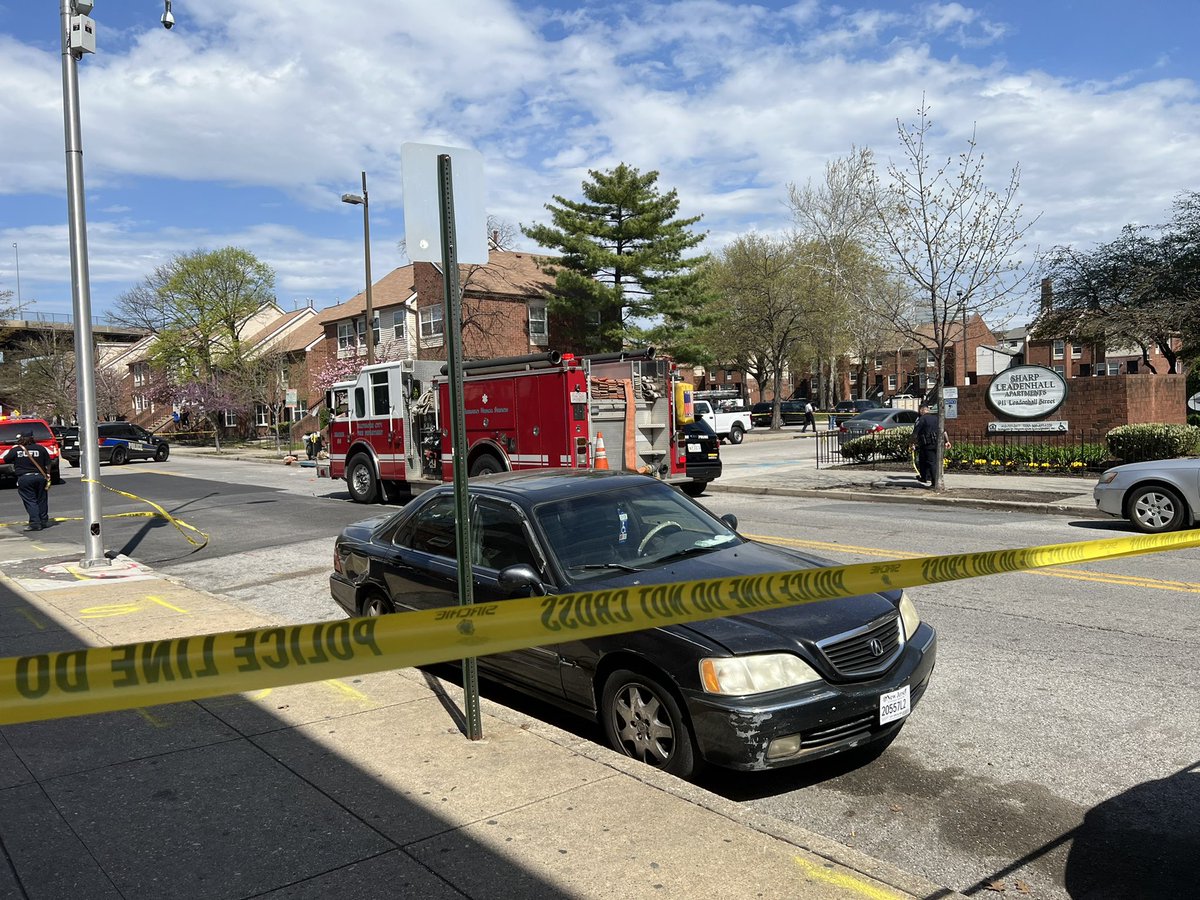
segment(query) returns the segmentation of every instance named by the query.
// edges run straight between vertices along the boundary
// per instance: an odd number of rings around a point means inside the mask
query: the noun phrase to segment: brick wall
[[[1105,432],[1119,425],[1138,423],[1186,424],[1186,377],[1181,375],[1134,375],[1068,379],[1068,395],[1062,406],[1047,418],[1055,421],[1068,421],[1070,435]],[[958,419],[947,421],[947,431],[952,438],[957,434],[977,436],[985,432],[990,421],[1021,421],[1014,417],[997,414],[986,403],[987,384],[993,379],[989,376],[982,376],[983,384],[959,387]]]

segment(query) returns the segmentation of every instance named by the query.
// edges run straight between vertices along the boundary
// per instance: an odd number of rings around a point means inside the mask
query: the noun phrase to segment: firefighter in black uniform
[[[4,464],[12,464],[17,478],[18,492],[28,514],[29,523],[23,530],[27,532],[38,531],[50,525],[48,513],[48,488],[50,480],[49,470],[51,461],[49,451],[36,442],[32,436],[27,434],[19,437],[17,444],[10,448],[0,459]]]

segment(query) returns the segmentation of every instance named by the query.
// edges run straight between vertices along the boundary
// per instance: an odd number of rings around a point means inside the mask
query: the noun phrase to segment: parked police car
[[[101,462],[109,462],[114,465],[120,465],[133,459],[149,459],[163,462],[168,458],[170,450],[169,443],[164,439],[135,424],[127,422],[103,422],[98,425],[99,452]],[[63,456],[73,468],[80,466],[80,449],[78,442],[63,449]]]

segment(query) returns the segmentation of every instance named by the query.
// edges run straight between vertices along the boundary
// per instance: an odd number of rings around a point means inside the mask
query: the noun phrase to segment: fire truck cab
[[[687,480],[682,426],[690,420],[690,386],[676,381],[671,363],[648,350],[577,357],[556,352],[465,362],[463,377],[464,432],[467,446],[465,463],[469,476],[531,468],[606,468],[632,470],[663,479],[682,481],[684,489],[704,488]],[[397,498],[453,478],[452,411],[444,362],[408,359],[365,366],[354,380],[333,385],[326,398],[333,417],[329,426],[328,461],[318,466],[318,474],[346,480],[352,499],[365,503]]]

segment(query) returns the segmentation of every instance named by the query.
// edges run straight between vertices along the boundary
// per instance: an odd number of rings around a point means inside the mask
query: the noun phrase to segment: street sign
[[[438,169],[439,156],[449,155],[453,171],[453,183],[456,256],[459,263],[488,264],[488,239],[485,206],[485,191],[482,156],[477,150],[416,143],[403,143],[401,149],[406,251],[411,260],[441,264],[443,260]]]

